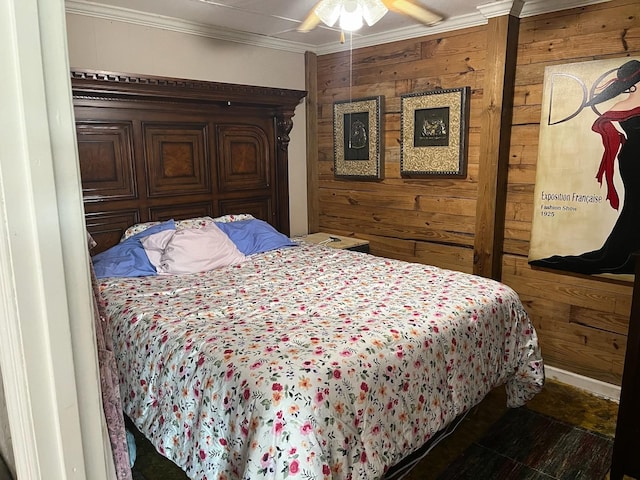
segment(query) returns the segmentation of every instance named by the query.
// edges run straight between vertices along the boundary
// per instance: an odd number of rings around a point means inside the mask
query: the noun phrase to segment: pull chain
[[[352,77],[353,61],[352,57],[353,49],[353,32],[349,32],[349,51],[350,55],[349,60],[349,68],[350,66],[349,73],[349,101],[351,104],[352,100]]]
[[[349,148],[352,148],[352,130],[351,132],[352,124],[351,118],[352,98],[352,82],[353,74],[352,76],[353,62],[352,56],[353,50],[353,32],[350,31],[349,34],[349,116],[348,120],[349,125],[348,132],[348,144]]]

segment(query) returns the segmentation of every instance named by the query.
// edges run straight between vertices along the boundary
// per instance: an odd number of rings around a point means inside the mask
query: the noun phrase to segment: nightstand
[[[300,240],[306,241],[312,243],[325,245],[332,248],[341,249],[369,253],[369,241],[352,237],[347,237],[323,232],[319,232],[300,237]]]

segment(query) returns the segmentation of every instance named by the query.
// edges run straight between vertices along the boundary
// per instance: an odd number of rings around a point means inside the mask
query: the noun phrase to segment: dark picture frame
[[[470,87],[466,86],[459,88],[445,89],[401,95],[401,143],[400,170],[402,176],[425,176],[466,177],[467,169],[468,136],[470,105]]]
[[[334,102],[333,109],[334,163],[334,173],[336,177],[348,178],[382,180],[383,172],[382,120],[383,96],[372,97]]]

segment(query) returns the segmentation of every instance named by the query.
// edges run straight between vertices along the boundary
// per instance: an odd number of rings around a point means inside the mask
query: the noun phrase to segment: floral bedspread
[[[541,389],[545,377],[535,331],[515,292],[504,284],[472,275],[318,246],[306,244],[256,255],[241,264],[196,275],[104,279],[101,288],[110,322],[120,377],[124,410],[161,453],[176,463],[193,479],[374,479],[382,477],[385,471],[483,398],[493,387],[506,383],[509,406],[521,406]]]

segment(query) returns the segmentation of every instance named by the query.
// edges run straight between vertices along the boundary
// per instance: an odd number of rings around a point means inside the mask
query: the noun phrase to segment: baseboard
[[[621,387],[595,379],[587,377],[551,366],[545,365],[545,372],[546,378],[552,379],[562,383],[567,384],[588,392],[594,395],[614,401],[619,403]]]

